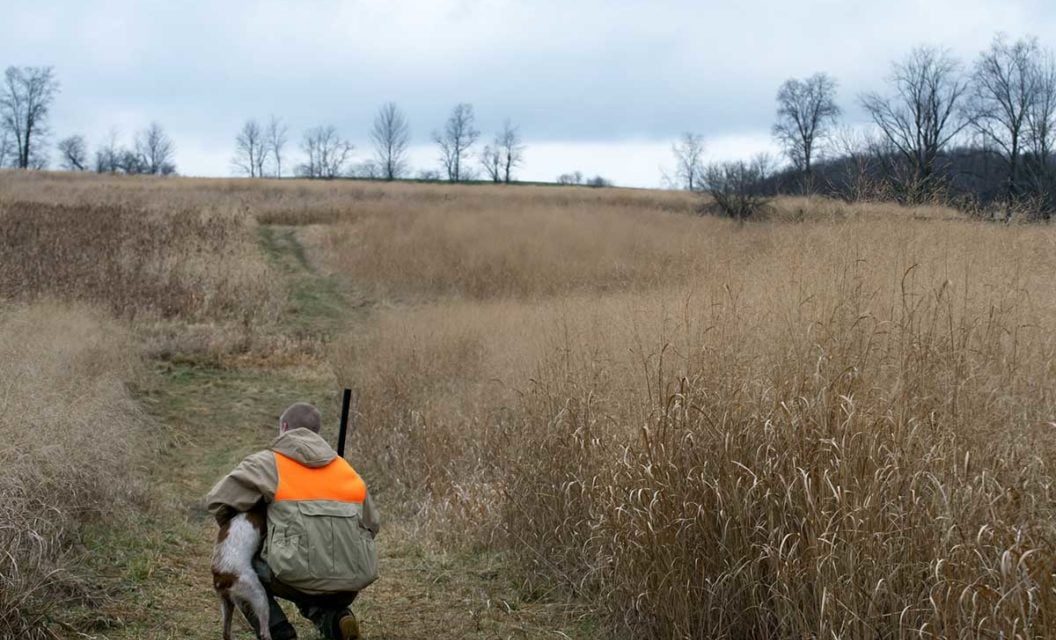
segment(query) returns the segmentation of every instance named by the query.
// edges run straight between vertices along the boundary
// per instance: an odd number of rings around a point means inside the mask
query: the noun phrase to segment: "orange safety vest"
[[[322,467],[310,467],[274,451],[278,480],[274,501],[327,501],[348,502],[362,505],[366,497],[367,487],[361,477],[345,459],[338,457]]]

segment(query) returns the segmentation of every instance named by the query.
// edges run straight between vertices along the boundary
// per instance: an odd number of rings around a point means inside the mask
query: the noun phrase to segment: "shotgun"
[[[343,392],[342,406],[337,447],[337,452],[339,457],[343,458],[345,453],[346,439],[349,421],[352,396],[352,390],[346,387]]]

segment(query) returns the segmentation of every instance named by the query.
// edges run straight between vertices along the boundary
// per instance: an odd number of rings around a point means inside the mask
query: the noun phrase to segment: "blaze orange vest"
[[[278,479],[274,498],[268,506],[268,537],[262,553],[277,580],[299,591],[315,594],[357,592],[377,579],[377,554],[372,532],[364,527],[362,521],[368,489],[360,476],[344,459],[338,457],[322,467],[309,467],[273,451]]]
[[[291,458],[276,452],[274,454],[278,476],[278,480],[274,501],[325,501],[348,502],[362,505],[366,497],[367,487],[359,475],[345,459],[338,457],[322,467],[308,467]]]

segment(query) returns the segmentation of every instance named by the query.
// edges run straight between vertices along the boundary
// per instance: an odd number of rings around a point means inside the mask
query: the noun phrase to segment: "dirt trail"
[[[101,610],[81,615],[95,631],[70,631],[71,637],[120,639],[219,638],[219,611],[210,583],[209,558],[216,526],[200,504],[211,484],[246,455],[265,446],[274,437],[278,413],[288,404],[302,399],[320,404],[329,424],[337,414],[336,382],[325,364],[278,368],[217,368],[168,362],[156,364],[156,383],[140,393],[141,401],[158,425],[162,447],[148,472],[159,500],[155,519],[126,540],[106,539],[95,552],[100,572],[122,592]],[[411,523],[387,520],[379,537],[381,579],[362,594],[354,606],[367,639],[459,638],[584,638],[592,635],[589,623],[572,623],[564,606],[542,602],[524,602],[497,554],[444,553],[421,544]],[[261,245],[292,284],[288,315],[289,331],[324,339],[365,318],[367,305],[342,288],[340,283],[316,273],[306,259],[293,228],[262,228]],[[301,638],[317,638],[318,634],[289,607],[286,608]],[[252,638],[244,624],[236,637]],[[379,496],[380,509],[385,516],[384,496]],[[349,454],[354,462],[355,446],[352,441]]]

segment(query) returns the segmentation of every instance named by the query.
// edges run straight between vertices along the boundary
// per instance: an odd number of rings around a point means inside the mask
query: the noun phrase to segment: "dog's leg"
[[[253,580],[253,593],[250,601],[259,624],[261,630],[260,635],[260,640],[272,640],[270,633],[270,611],[269,604],[266,592],[259,581]]]
[[[270,614],[269,603],[266,591],[255,575],[251,577],[241,577],[235,587],[238,592],[238,597],[241,603],[240,610],[257,633],[259,640],[271,640],[270,631]]]
[[[231,635],[232,620],[234,609],[234,604],[227,594],[220,594],[223,632],[222,635],[223,640],[231,640]]]

